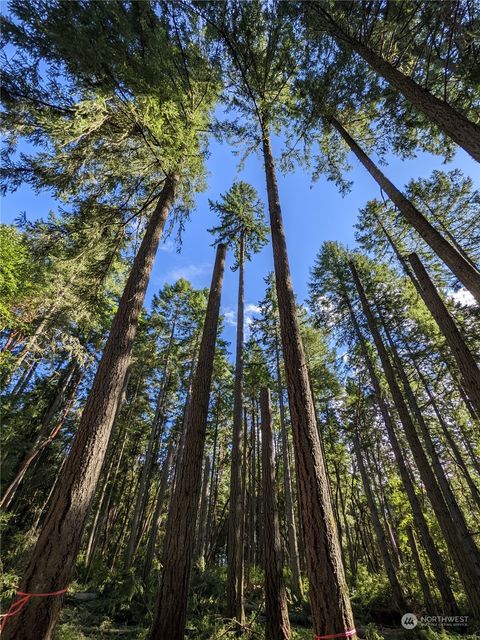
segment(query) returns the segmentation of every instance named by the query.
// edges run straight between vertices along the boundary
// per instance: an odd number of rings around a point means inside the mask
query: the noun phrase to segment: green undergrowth
[[[98,575],[88,576],[79,570],[76,582],[71,585],[71,593],[87,592],[95,594],[95,598],[88,601],[78,601],[71,594],[67,599],[53,640],[105,640],[113,638],[128,640],[146,640],[154,615],[156,593],[158,589],[158,574],[152,576],[150,583],[146,587],[135,575],[133,571],[107,574],[99,582]],[[236,623],[223,615],[225,604],[226,567],[218,567],[201,572],[196,568],[192,576],[191,593],[187,619],[186,640],[249,640],[264,639],[265,633],[263,574],[257,569],[251,571],[247,581],[248,587],[245,592],[246,623],[240,636],[236,634]],[[375,620],[371,612],[388,611],[388,587],[381,581],[374,582],[365,580],[354,592],[352,599],[357,625],[364,640],[480,640],[480,634],[460,635],[438,629],[422,628],[410,632],[404,631],[398,624],[388,624]],[[312,640],[309,606],[307,602],[296,600],[287,589],[292,629],[292,640]],[[12,596],[18,579],[12,574],[3,574],[2,591]]]

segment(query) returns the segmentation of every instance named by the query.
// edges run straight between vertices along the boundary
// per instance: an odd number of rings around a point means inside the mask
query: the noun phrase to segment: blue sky
[[[335,185],[322,178],[313,185],[309,174],[300,169],[284,176],[279,173],[278,178],[294,288],[299,302],[306,298],[310,268],[323,240],[336,240],[350,246],[354,245],[354,225],[360,208],[370,199],[380,197],[380,189],[355,158],[350,158],[353,169],[349,177],[353,182],[352,190],[345,198],[340,195]],[[153,294],[166,282],[172,282],[182,276],[190,280],[195,287],[209,286],[214,257],[212,238],[207,231],[217,220],[208,208],[208,198],[216,199],[229,188],[235,179],[241,179],[251,183],[258,191],[266,205],[266,193],[263,167],[260,158],[254,153],[248,158],[241,172],[238,171],[238,158],[227,145],[212,141],[207,165],[209,173],[207,191],[198,195],[195,208],[185,230],[181,254],[177,253],[171,239],[162,244],[157,255],[147,295],[147,305]],[[459,150],[452,162],[444,165],[441,158],[421,153],[417,158],[404,161],[394,156],[388,157],[388,166],[384,167],[384,172],[399,187],[403,187],[410,179],[429,176],[433,170],[459,168],[480,186],[480,174],[477,164],[464,152]],[[2,222],[11,223],[24,210],[28,219],[47,216],[49,209],[56,210],[56,202],[47,194],[35,194],[25,186],[16,192],[5,197],[2,204]],[[257,304],[264,294],[264,277],[274,268],[270,243],[246,266],[246,293],[247,317],[252,315]],[[234,348],[235,332],[237,273],[230,270],[233,258],[229,255],[222,298],[222,310],[226,315],[225,338],[232,343],[230,349]],[[278,140],[273,152],[280,153]]]

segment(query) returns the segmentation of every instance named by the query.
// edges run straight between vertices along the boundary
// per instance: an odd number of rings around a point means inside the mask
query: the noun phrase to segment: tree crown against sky
[[[52,188],[60,196],[88,198],[89,205],[109,207],[103,216],[120,212],[125,220],[147,209],[157,196],[166,175],[178,170],[182,173],[180,194],[189,206],[192,193],[204,187],[204,159],[211,110],[218,94],[219,78],[203,55],[200,41],[187,16],[172,3],[152,2],[89,3],[43,2],[26,3],[21,0],[10,5],[11,18],[3,18],[5,37],[13,49],[5,68],[6,124],[12,133],[8,150],[13,152],[19,136],[45,149],[41,153],[13,158],[4,171],[11,186],[30,176],[34,186]],[[10,98],[16,109],[9,110]]]
[[[232,269],[238,269],[240,259],[250,261],[253,254],[257,253],[267,242],[268,228],[265,221],[264,207],[255,189],[249,184],[243,181],[234,183],[227,193],[220,195],[221,199],[217,201],[209,200],[210,209],[219,216],[219,224],[208,230],[215,236],[215,243],[225,243],[232,246],[235,256],[235,263]]]
[[[365,142],[375,143],[380,152],[392,147],[405,158],[415,154],[418,147],[449,157],[453,151],[451,143],[442,135],[431,121],[416,110],[355,52],[351,42],[357,42],[368,47],[377,53],[386,61],[418,84],[468,115],[473,121],[477,121],[479,104],[478,83],[469,76],[470,70],[477,67],[478,49],[474,36],[479,24],[479,14],[474,2],[444,2],[441,6],[428,3],[392,3],[379,0],[366,6],[351,2],[289,3],[292,15],[310,48],[297,87],[304,96],[302,103],[307,123],[322,115],[326,117],[336,112],[345,115],[344,121],[356,124],[358,137],[364,127]],[[368,135],[369,125],[373,128],[373,134]]]
[[[291,84],[298,67],[298,59],[303,49],[295,37],[293,25],[286,12],[284,3],[274,1],[266,4],[256,0],[249,3],[223,2],[191,3],[192,9],[198,14],[206,27],[206,34],[211,46],[211,57],[221,67],[224,78],[223,102],[227,119],[219,122],[217,129],[219,135],[225,134],[230,141],[245,142],[249,150],[253,150],[258,146],[261,135],[261,127],[272,127],[274,131],[279,132],[287,121],[288,105],[291,101]],[[237,113],[230,118],[228,113]],[[242,116],[239,121],[238,114]]]

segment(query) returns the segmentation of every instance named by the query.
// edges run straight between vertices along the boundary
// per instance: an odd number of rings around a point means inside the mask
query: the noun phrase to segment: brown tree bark
[[[203,454],[216,340],[226,251],[225,245],[218,245],[196,370],[194,378],[186,423],[186,433],[182,458],[178,468],[174,491],[165,528],[165,537],[162,558],[163,569],[159,592],[157,613],[149,636],[151,640],[182,640],[184,635],[192,558],[194,549],[195,521],[200,490]]]
[[[270,390],[263,387],[260,392],[262,443],[263,487],[264,503],[264,546],[265,568],[265,613],[266,619],[265,636],[266,640],[289,640],[291,636],[286,595],[282,572],[280,530],[275,487],[275,459],[273,441]]]
[[[241,531],[241,537],[243,548],[243,556],[244,560],[242,573],[237,577],[241,582],[241,586],[239,583],[237,588],[243,592],[245,576],[245,561],[247,541],[246,537],[247,525],[246,517],[247,503],[247,484],[248,464],[247,460],[248,438],[248,427],[247,410],[244,406],[243,429],[243,443],[242,466],[242,508]]]
[[[166,351],[166,357],[161,376],[160,389],[157,399],[154,417],[152,424],[151,430],[144,461],[141,472],[139,486],[136,499],[134,512],[131,525],[130,534],[125,556],[125,569],[129,569],[133,562],[134,556],[140,540],[141,535],[139,531],[141,519],[149,494],[148,485],[153,465],[154,459],[158,452],[158,446],[163,428],[166,409],[165,404],[169,379],[168,374],[172,346],[174,340],[178,309],[177,307],[174,314]]]
[[[254,403],[252,398],[252,404],[250,428],[250,462],[249,485],[249,555],[247,583],[250,585],[250,568],[255,565],[255,560],[256,556],[255,552],[256,548],[256,498],[257,494],[256,475],[256,443],[255,414]]]
[[[201,493],[200,506],[198,517],[196,548],[195,554],[198,566],[203,571],[205,567],[205,558],[206,536],[207,519],[209,495],[209,486],[211,462],[210,456],[208,454],[205,459],[205,463],[204,467]]]
[[[127,439],[126,431],[120,441],[121,446],[119,450],[115,447],[110,458],[107,468],[104,472],[105,476],[99,498],[97,507],[85,549],[85,565],[90,568],[98,543],[99,536],[104,524],[113,491],[113,489],[123,456],[124,451]]]
[[[72,385],[71,383],[78,366],[73,363],[65,373],[53,400],[47,410],[42,422],[41,428],[32,445],[20,464],[14,477],[9,484],[4,493],[0,501],[0,509],[7,509],[14,498],[19,487],[29,468],[43,450],[48,447],[60,431],[67,417],[74,402],[76,392],[84,374],[77,375],[77,379]],[[68,393],[69,397],[63,412],[54,427],[50,430],[51,424],[64,398],[69,386],[71,387]]]
[[[198,350],[201,336],[201,332],[199,331],[196,336],[195,341],[188,379],[187,381],[186,396],[181,424],[180,435],[176,456],[175,467],[175,471],[173,479],[173,484],[172,493],[173,493],[177,478],[177,471],[181,466],[184,451],[184,447],[186,435],[188,411],[190,403],[193,384],[198,358]]]
[[[424,604],[427,610],[427,615],[438,615],[439,613],[438,608],[433,597],[430,587],[419,553],[412,527],[409,525],[406,530],[410,548],[416,569],[424,599]]]
[[[399,92],[419,111],[425,114],[430,121],[435,124],[449,137],[480,163],[480,127],[462,114],[447,102],[438,98],[429,91],[404,74],[367,45],[355,37],[347,33],[326,10],[316,3],[316,7],[323,17],[328,31],[339,40],[345,42],[369,64],[377,73],[385,79]]]
[[[256,541],[255,554],[255,564],[259,567],[263,567],[263,497],[261,489],[262,485],[261,443],[260,426],[260,413],[259,400],[255,397],[255,404],[256,408],[255,415],[255,440],[256,450],[255,459],[256,463],[255,472],[255,483],[257,488],[255,504]]]
[[[472,534],[469,530],[462,511],[454,494],[448,479],[427,425],[418,404],[414,393],[393,339],[383,318],[379,312],[381,320],[393,358],[394,363],[403,387],[408,406],[418,425],[427,451],[431,461],[431,465],[444,497],[445,502],[456,525],[460,538],[464,540],[464,545],[468,550],[470,561],[475,563],[480,572],[480,553],[473,540]]]
[[[314,632],[319,635],[342,633],[355,627],[342,562],[340,544],[331,502],[325,462],[323,457],[318,434],[313,400],[311,393],[304,351],[301,339],[292,284],[273,156],[268,128],[265,124],[262,131],[262,139],[275,270],[276,289],[279,308],[281,335],[284,356],[296,461],[297,481],[300,500],[300,512],[303,525],[307,571],[310,582],[310,595]]]
[[[370,484],[369,477],[364,463],[362,449],[360,443],[358,431],[358,427],[355,423],[352,436],[355,454],[361,477],[377,541],[380,552],[387,576],[390,584],[395,605],[400,612],[406,612],[408,608],[402,589],[397,577],[397,572],[392,560],[386,535],[381,522],[380,516]]]
[[[217,458],[218,442],[219,420],[220,415],[221,399],[219,394],[215,403],[215,424],[213,442],[212,460],[210,474],[210,486],[207,519],[207,532],[205,544],[204,556],[206,560],[209,555],[211,538],[214,527],[215,514],[217,505],[217,493],[218,463]]]
[[[473,611],[478,615],[480,611],[480,594],[477,587],[480,582],[480,569],[476,562],[476,553],[471,553],[473,540],[464,538],[459,531],[457,524],[452,518],[437,480],[419,439],[412,419],[395,376],[394,370],[379,331],[372,311],[355,267],[352,261],[350,267],[354,281],[370,331],[374,340],[391,393],[421,477],[440,526],[449,550],[465,589]]]
[[[467,346],[455,322],[437,291],[426,270],[416,253],[411,253],[408,258],[419,284],[418,290],[425,304],[434,318],[448,345],[454,357],[463,380],[463,385],[476,412],[480,414],[480,370],[474,357]]]
[[[446,612],[451,615],[459,615],[459,611],[451,585],[450,579],[432,537],[413,483],[410,472],[405,462],[400,443],[397,437],[394,424],[373,365],[370,358],[365,341],[348,296],[345,293],[345,301],[349,309],[351,319],[372,383],[376,398],[387,432],[388,437],[393,450],[404,488],[410,504],[415,525],[421,537],[422,543],[428,556],[442,600]]]
[[[29,593],[49,593],[68,587],[74,562],[80,546],[83,531],[102,465],[125,375],[128,367],[133,343],[155,255],[165,222],[174,199],[178,175],[167,177],[162,193],[148,224],[112,324],[109,336],[68,457],[51,500],[49,512],[20,584],[20,590]],[[31,599],[19,614],[9,619],[3,632],[3,640],[50,640],[61,608],[62,597],[56,596]]]
[[[175,439],[173,435],[170,435],[165,462],[162,466],[160,485],[159,491],[156,500],[155,510],[152,518],[148,540],[143,571],[143,580],[146,584],[151,573],[157,540],[159,527],[167,491],[171,468],[174,460],[175,448]]]
[[[480,510],[480,491],[472,477],[458,445],[454,438],[448,425],[439,407],[436,399],[427,381],[413,355],[407,345],[408,351],[416,372],[420,379],[427,395],[430,404],[440,425],[446,441],[452,452],[453,458],[460,469],[465,480],[470,490],[473,499]]]
[[[458,279],[472,294],[480,305],[480,271],[475,267],[453,246],[430,223],[423,215],[395,186],[382,172],[353,139],[340,123],[334,118],[330,118],[330,122],[337,130],[355,155],[378,184],[384,190],[406,220],[411,225]]]
[[[236,358],[234,388],[233,424],[230,485],[230,502],[227,551],[228,556],[226,594],[227,600],[226,613],[229,618],[236,619],[239,625],[244,625],[245,617],[243,600],[244,546],[241,536],[244,507],[242,503],[242,456],[243,450],[242,439],[243,417],[243,369],[244,315],[244,274],[245,234],[241,233],[240,241],[239,272],[237,312],[236,351]]]
[[[290,465],[289,447],[286,428],[286,420],[283,393],[283,385],[280,366],[280,357],[277,330],[275,336],[275,350],[277,389],[279,399],[280,419],[280,426],[282,446],[283,469],[285,498],[285,512],[287,525],[288,541],[288,550],[289,564],[292,575],[292,587],[295,594],[299,599],[303,599],[303,586],[302,586],[298,545],[295,517],[292,494],[292,485]]]
[[[133,517],[130,526],[130,532],[125,557],[124,567],[127,571],[132,565],[134,557],[138,544],[140,536],[140,529],[141,519],[145,504],[149,494],[149,482],[155,456],[158,451],[157,446],[160,439],[164,424],[162,413],[165,390],[163,385],[157,399],[155,415],[151,427],[150,435],[145,454],[144,462],[141,469],[137,492],[135,502]],[[165,379],[163,384],[166,385]]]

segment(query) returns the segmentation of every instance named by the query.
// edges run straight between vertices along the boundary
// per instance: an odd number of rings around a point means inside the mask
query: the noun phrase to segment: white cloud
[[[167,238],[160,244],[159,249],[159,250],[166,253],[173,253],[175,250],[175,244],[173,240],[171,238]]]
[[[232,326],[237,326],[235,310],[231,309],[227,309],[223,312],[224,318],[226,323]]]
[[[457,291],[449,293],[449,297],[455,302],[465,307],[475,306],[476,302],[474,297],[466,288],[462,288]]]
[[[191,280],[198,277],[203,276],[211,272],[212,267],[211,263],[202,263],[200,264],[193,264],[182,266],[172,270],[165,275],[165,280],[172,282],[174,282],[181,278],[183,278],[187,280]]]
[[[250,303],[246,305],[245,309],[245,313],[247,314],[256,313],[260,313],[261,310],[259,306],[258,306],[254,304]]]
[[[245,338],[248,339],[250,335],[250,326],[253,320],[253,314],[259,313],[260,309],[257,305],[249,303],[245,305],[244,309],[245,313],[244,319],[245,321]],[[237,326],[237,321],[236,312],[232,307],[228,307],[222,310],[224,318],[226,324],[235,327]]]

